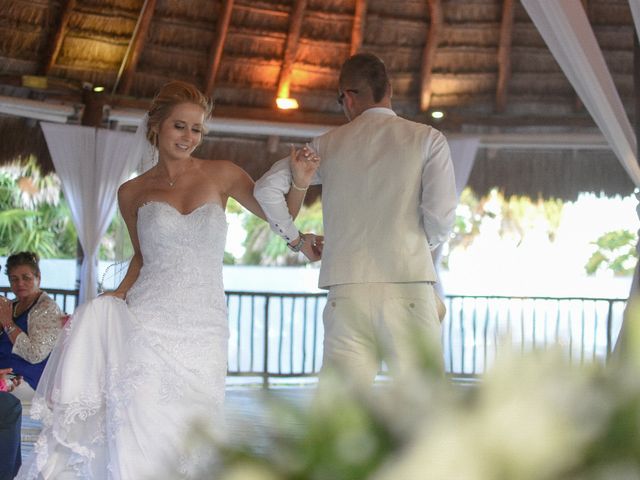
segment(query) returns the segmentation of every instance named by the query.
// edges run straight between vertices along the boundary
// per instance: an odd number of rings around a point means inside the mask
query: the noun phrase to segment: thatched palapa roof
[[[216,99],[216,117],[252,122],[256,120],[297,125],[338,125],[345,121],[336,100],[338,69],[351,52],[368,51],[381,55],[389,70],[394,90],[393,107],[401,116],[432,124],[447,134],[510,135],[557,134],[571,136],[600,134],[519,0],[12,0],[0,0],[0,97],[73,107],[74,113],[63,121],[99,124],[106,128],[126,128],[115,119],[115,112],[145,109],[156,90],[171,78],[192,81]],[[480,149],[470,183],[482,192],[495,185],[510,193],[541,194],[572,198],[582,190],[627,193],[633,188],[612,153],[604,148],[578,149],[559,144],[533,149],[494,142]],[[634,27],[628,0],[583,0],[583,4],[630,119],[634,119]],[[279,156],[287,152],[286,142],[306,140],[298,134],[222,133],[213,131],[199,154],[219,158],[228,158],[242,164],[255,178]],[[33,153],[46,168],[51,168],[46,146],[34,120],[0,107],[0,163]],[[298,111],[280,112],[275,106],[276,95],[287,92],[301,104]],[[444,110],[445,118],[437,122],[430,116],[434,109]],[[97,85],[106,88],[102,94],[91,92]]]

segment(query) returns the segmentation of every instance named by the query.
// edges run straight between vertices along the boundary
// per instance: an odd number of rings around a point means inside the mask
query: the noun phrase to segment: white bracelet
[[[291,184],[291,185],[295,190],[302,191],[306,191],[308,190],[308,186],[304,188],[298,187],[292,179]]]
[[[17,327],[14,325],[9,325],[5,327],[4,328],[5,333],[9,336]]]

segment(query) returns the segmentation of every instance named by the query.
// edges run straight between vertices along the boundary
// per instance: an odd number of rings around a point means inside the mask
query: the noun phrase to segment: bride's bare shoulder
[[[237,175],[242,169],[237,165],[231,161],[227,160],[199,160],[200,168],[209,175],[219,178],[227,178],[234,175]]]
[[[151,170],[148,171],[122,183],[119,188],[119,193],[122,192],[126,193],[140,189],[144,188],[145,185],[149,179]]]
[[[137,199],[143,196],[148,189],[149,172],[146,172],[121,184],[118,190],[118,200],[121,205],[129,205],[137,203]]]

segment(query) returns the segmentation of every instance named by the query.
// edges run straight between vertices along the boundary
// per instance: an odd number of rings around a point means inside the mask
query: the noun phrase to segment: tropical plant
[[[101,241],[98,254],[98,258],[102,260],[119,262],[130,259],[133,255],[133,248],[125,222],[119,211],[117,211],[113,218],[111,223]]]
[[[624,276],[633,274],[634,269],[637,262],[637,256],[636,246],[638,239],[636,234],[627,230],[618,230],[603,234],[595,241],[591,243],[597,247],[589,259],[585,267],[587,274],[592,275],[601,270],[611,270],[615,275]]]
[[[35,161],[32,157],[26,164],[11,164],[0,169],[0,255],[6,255],[18,251],[28,250],[37,252],[42,258],[71,258],[75,256],[77,243],[75,229],[70,219],[70,212],[61,192],[59,179],[54,175],[42,176]]]
[[[525,196],[513,196],[506,198],[499,190],[494,188],[485,196],[479,198],[468,186],[461,194],[456,212],[456,216],[451,238],[449,244],[442,257],[443,266],[447,268],[449,255],[457,248],[468,248],[482,232],[483,226],[491,222],[499,224],[498,232],[501,238],[513,238],[519,245],[530,230],[541,225],[545,227],[550,242],[554,241],[562,219],[563,201],[558,199],[539,199],[535,201]]]

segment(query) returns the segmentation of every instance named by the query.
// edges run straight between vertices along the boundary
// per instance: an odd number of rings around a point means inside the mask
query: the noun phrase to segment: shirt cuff
[[[288,243],[290,243],[299,237],[299,232],[295,224],[285,225],[280,224],[282,223],[272,223],[272,230],[279,235]]]

